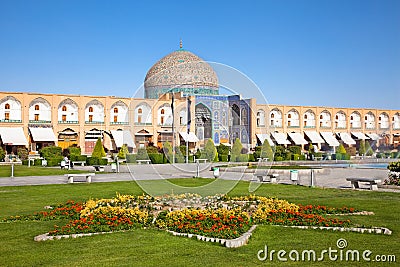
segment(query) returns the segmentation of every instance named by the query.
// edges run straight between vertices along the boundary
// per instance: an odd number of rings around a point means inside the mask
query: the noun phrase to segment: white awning
[[[339,146],[339,142],[338,141],[334,136],[332,132],[320,132],[320,133],[324,139],[329,145],[330,146],[334,147]]]
[[[288,133],[289,136],[293,141],[296,145],[304,145],[309,143],[304,139],[304,138],[302,134],[297,132],[292,132],[294,133]]]
[[[350,145],[356,144],[356,141],[353,139],[352,139],[350,134],[345,132],[341,132],[343,133],[339,133],[339,135],[341,139],[345,144]]]
[[[368,134],[367,132],[367,134],[373,141],[377,141],[377,140],[381,139],[378,134],[374,133],[373,133]]]
[[[324,139],[322,138],[321,137],[319,133],[315,131],[306,131],[304,132],[311,141],[311,143],[317,144],[321,144],[325,143]]]
[[[111,133],[115,142],[117,148],[119,148],[123,146],[125,144],[129,147],[135,148],[136,147],[135,145],[131,134],[130,131],[124,130],[111,130]]]
[[[276,142],[280,145],[291,144],[291,142],[287,140],[287,136],[286,133],[280,133],[274,132],[270,134],[272,135],[272,136]]]
[[[29,130],[31,134],[32,138],[35,142],[56,142],[56,140],[57,140],[53,131],[52,128],[39,128],[29,127]]]
[[[2,140],[3,144],[8,145],[17,145],[15,146],[22,145],[27,146],[28,142],[23,131],[23,127],[0,127],[0,136]]]
[[[359,132],[351,132],[356,138],[361,140],[362,138],[362,140],[371,139],[364,134],[365,133]]]
[[[273,141],[271,139],[269,135],[270,134],[256,134],[257,137],[260,141],[262,145],[266,139],[270,145],[270,146],[274,146],[275,145]]]
[[[185,142],[193,142],[191,143],[197,142],[199,141],[198,137],[192,132],[189,132],[189,134],[186,132],[179,132],[180,136],[181,135]]]

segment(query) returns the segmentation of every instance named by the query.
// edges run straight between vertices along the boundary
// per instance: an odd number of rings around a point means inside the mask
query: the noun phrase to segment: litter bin
[[[298,170],[290,170],[290,178],[292,182],[297,182],[298,180]]]
[[[216,178],[218,178],[220,174],[219,168],[215,167],[211,168],[213,169],[213,176]]]

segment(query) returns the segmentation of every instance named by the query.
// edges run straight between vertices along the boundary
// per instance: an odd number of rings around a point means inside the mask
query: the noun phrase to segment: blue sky
[[[184,47],[208,61],[223,63],[239,70],[249,77],[262,91],[269,103],[277,104],[372,108],[400,109],[400,0],[367,1],[344,0],[248,1],[116,1],[9,0],[0,0],[0,91],[12,91],[101,95],[132,96],[142,84],[147,71],[160,58],[179,48],[179,39],[183,39]]]

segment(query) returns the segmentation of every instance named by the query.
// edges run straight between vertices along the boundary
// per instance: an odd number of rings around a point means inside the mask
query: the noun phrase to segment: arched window
[[[91,112],[93,112],[93,107],[89,107],[88,111]]]
[[[163,109],[162,108],[160,112],[162,112],[160,113],[164,115],[165,114],[165,110]]]
[[[114,109],[114,113],[118,113],[118,108],[116,106]]]
[[[143,112],[142,108],[139,108],[137,112],[138,114],[142,114]]]
[[[5,109],[10,109],[10,104],[8,103],[5,104]]]
[[[63,106],[62,109],[62,111],[67,111],[67,107],[65,106]]]
[[[35,105],[34,109],[37,110],[39,110],[39,105]]]

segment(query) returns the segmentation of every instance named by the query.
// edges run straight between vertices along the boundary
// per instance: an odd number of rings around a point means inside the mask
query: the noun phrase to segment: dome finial
[[[180,49],[184,48],[183,47],[182,43],[182,39],[180,39]]]

